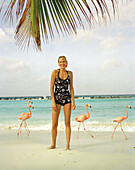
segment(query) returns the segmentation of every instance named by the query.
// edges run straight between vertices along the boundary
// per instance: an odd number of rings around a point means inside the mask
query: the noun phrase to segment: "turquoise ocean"
[[[131,109],[127,108],[129,115],[128,119],[124,120],[122,124],[124,131],[131,132],[135,132],[135,96],[131,96],[128,98],[129,97],[117,98],[96,98],[92,99],[88,97],[83,99],[84,98],[80,98],[76,99],[75,98],[76,108],[73,112],[72,110],[71,119],[71,125],[72,131],[78,131],[78,122],[74,122],[75,116],[76,117],[81,114],[86,114],[87,116],[86,105],[87,103],[91,105],[92,107],[88,109],[90,114],[90,118],[89,119],[85,121],[85,126],[87,130],[94,131],[113,131],[116,125],[117,124],[112,121],[117,117],[122,116],[126,116],[125,107],[126,105],[130,105],[132,107]],[[3,130],[18,129],[21,122],[21,120],[17,119],[20,114],[24,112],[29,112],[28,107],[28,100],[0,100],[0,130]],[[52,101],[47,99],[43,100],[32,100],[33,102],[34,109],[31,109],[32,113],[32,117],[28,120],[27,121],[29,129],[32,130],[38,131],[39,130],[51,130],[51,121]],[[59,119],[59,123],[58,130],[64,130],[64,115],[63,108],[61,108],[61,113]],[[116,131],[120,131],[120,127],[118,127]],[[83,127],[81,125],[80,130],[83,130]]]

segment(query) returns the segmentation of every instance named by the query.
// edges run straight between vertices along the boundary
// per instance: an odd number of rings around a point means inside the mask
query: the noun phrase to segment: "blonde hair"
[[[59,60],[62,58],[64,58],[66,61],[67,63],[67,60],[65,56],[59,56],[58,61],[59,64]]]

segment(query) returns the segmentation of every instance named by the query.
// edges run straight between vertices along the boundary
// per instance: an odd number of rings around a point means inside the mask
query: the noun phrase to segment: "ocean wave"
[[[85,124],[84,124],[86,129],[90,131],[100,131],[98,132],[105,131],[114,131],[114,129],[116,125],[115,123],[105,122],[100,122],[94,121],[92,122],[85,122]],[[41,124],[42,125],[37,124],[39,125],[28,125],[28,127],[29,129],[34,131],[45,130],[51,130],[51,126],[53,126],[49,123],[45,125]],[[124,131],[127,132],[135,132],[135,123],[123,123],[122,126]],[[0,129],[3,130],[8,130],[12,129],[17,130],[19,127],[20,126],[16,124],[8,125],[0,124]],[[78,129],[79,123],[74,121],[72,121],[71,124],[72,131],[78,131]],[[65,129],[65,127],[64,122],[60,122],[58,126],[58,131],[64,131]],[[83,128],[83,124],[81,124],[80,128],[80,132],[81,131],[85,130]],[[121,129],[120,125],[119,125],[116,130],[117,131],[121,131]],[[25,129],[23,126],[22,129]]]
[[[87,122],[84,124],[86,129],[92,131],[114,131],[114,129],[116,125],[116,124],[108,122],[103,122],[105,123],[101,122],[94,121],[92,122]],[[127,132],[135,132],[135,123],[123,123],[122,126],[124,131]],[[73,121],[72,130],[76,130],[74,131],[79,130],[75,128],[77,127],[78,128],[79,123],[78,122],[78,126],[75,121],[74,123]],[[121,129],[120,125],[119,125],[116,130],[117,131],[121,131]],[[80,129],[82,132],[83,128],[83,124],[81,124]]]

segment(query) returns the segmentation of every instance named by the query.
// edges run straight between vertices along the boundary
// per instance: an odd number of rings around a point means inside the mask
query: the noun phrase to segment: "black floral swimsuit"
[[[64,80],[59,77],[59,73],[60,71],[59,69],[58,74],[55,80],[55,90],[54,95],[56,104],[58,104],[62,106],[63,106],[68,103],[71,103],[71,95],[69,89],[70,84],[70,80],[69,76],[68,71],[66,71],[68,76],[66,76],[68,77]]]

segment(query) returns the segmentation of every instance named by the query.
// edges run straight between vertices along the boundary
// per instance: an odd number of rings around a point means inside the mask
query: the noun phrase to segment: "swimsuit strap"
[[[68,76],[69,76],[67,69],[66,71]]]
[[[60,68],[59,70],[58,68],[58,73],[57,77],[59,77]]]
[[[59,77],[60,69],[58,69],[58,73],[57,77],[61,78]],[[66,69],[67,75],[67,79],[69,76],[68,71]]]

